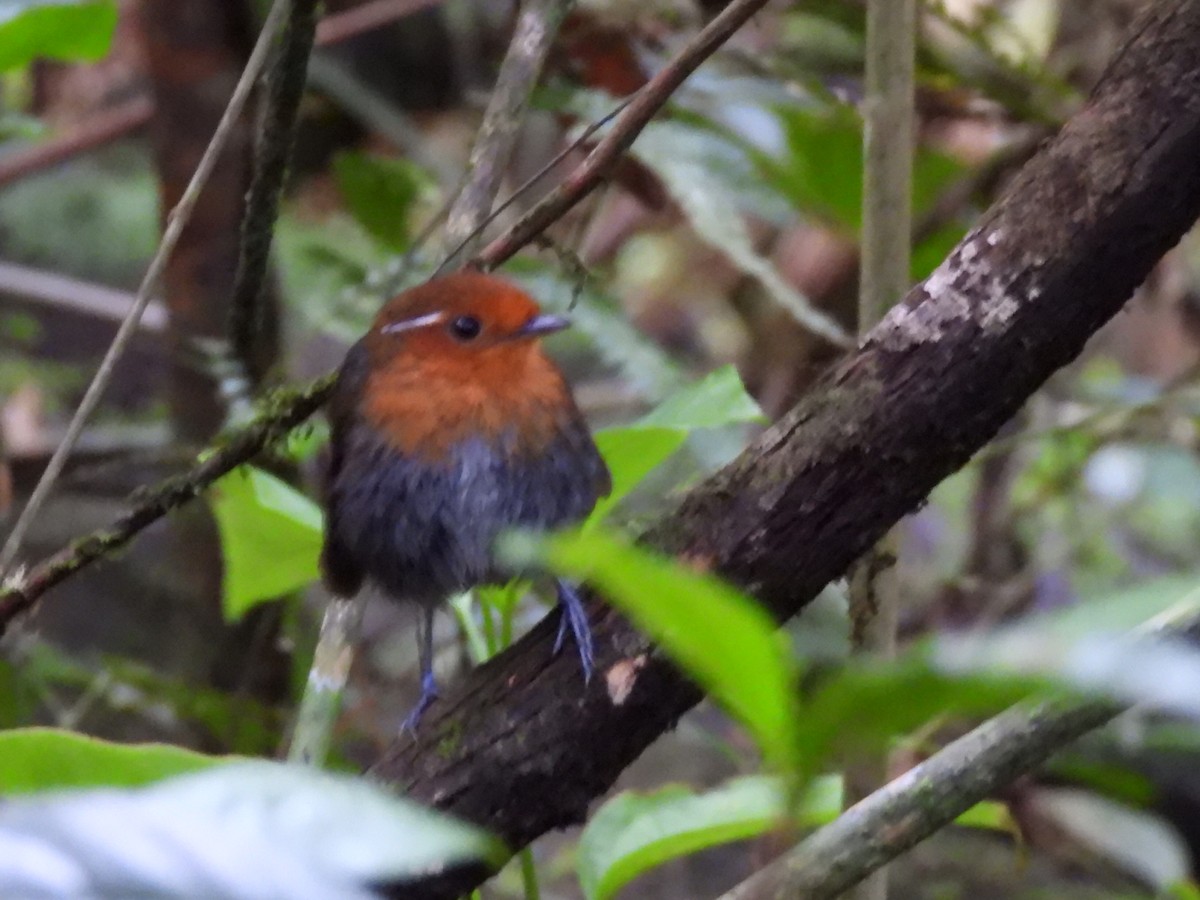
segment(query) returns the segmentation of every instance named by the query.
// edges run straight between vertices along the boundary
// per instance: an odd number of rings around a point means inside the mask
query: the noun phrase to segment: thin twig
[[[316,44],[323,47],[337,44],[363,33],[373,30],[420,11],[440,5],[445,0],[371,0],[350,9],[324,17],[317,26]]]
[[[449,254],[452,262],[472,249],[469,237],[486,218],[491,210],[513,151],[524,116],[546,58],[562,23],[574,5],[575,0],[526,0],[522,5],[511,40],[469,156],[467,180],[450,210],[443,238],[443,248],[453,248],[465,241],[466,245]]]
[[[1124,708],[1108,701],[1054,702],[1035,706],[1019,705],[986,722],[866,798],[726,894],[719,900],[781,900],[801,897],[812,900],[837,897],[888,862],[948,824],[977,803],[1043,763],[1050,755],[1117,716]]]
[[[766,4],[768,0],[734,0],[642,88],[613,124],[612,128],[587,157],[559,186],[529,211],[505,233],[488,244],[472,262],[479,267],[490,270],[507,260],[598,186],[621,156],[684,80],[725,42],[752,16]]]
[[[43,304],[108,321],[121,322],[137,299],[132,293],[42,270],[5,261],[0,261],[0,293]],[[168,323],[168,313],[159,300],[151,300],[138,324],[139,330],[157,333],[165,331]]]
[[[222,445],[202,455],[202,461],[185,474],[136,493],[132,499],[132,508],[106,528],[91,533],[38,564],[27,572],[17,571],[5,578],[0,588],[0,636],[16,617],[32,608],[41,595],[87,565],[111,554],[129,542],[135,535],[174,509],[195,498],[214,482],[285,436],[322,406],[332,390],[333,376],[328,374],[300,391],[278,392],[271,400],[272,408],[232,436]]]
[[[297,113],[306,82],[307,63],[312,49],[316,20],[317,0],[291,0],[289,13],[267,73],[267,90],[253,159],[253,175],[242,218],[238,265],[230,302],[229,334],[234,354],[251,378],[257,380],[263,373],[258,370],[260,335],[265,315],[262,302],[263,287],[269,261],[275,220],[291,154]]]
[[[140,318],[158,286],[159,279],[207,180],[241,112],[267,57],[271,44],[288,8],[288,0],[275,0],[264,23],[256,44],[226,109],[202,158],[179,202],[168,216],[166,230],[139,288],[135,303],[122,323],[70,423],[61,443],[54,453],[0,553],[0,575],[6,572],[18,553],[24,537],[60,474],[87,419],[95,408],[113,375],[117,363],[135,333]]]
[[[63,133],[5,154],[0,161],[0,187],[38,173],[81,154],[107,144],[144,126],[154,115],[154,101],[146,96],[136,96],[108,109],[97,112]]]
[[[439,274],[446,269],[452,260],[459,256],[466,246],[481,234],[485,228],[566,158],[570,154],[587,142],[599,130],[611,121],[625,109],[636,95],[630,95],[599,119],[589,124],[585,130],[518,187],[451,250],[446,255],[434,274]]]

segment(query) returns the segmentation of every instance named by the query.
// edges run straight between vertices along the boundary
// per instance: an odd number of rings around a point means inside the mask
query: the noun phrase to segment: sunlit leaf
[[[679,663],[691,677],[751,731],[768,761],[783,771],[792,771],[795,756],[795,680],[785,642],[770,617],[757,603],[714,576],[691,570],[598,528],[537,538],[526,534],[512,536],[501,544],[504,556],[521,565],[537,560],[554,572],[591,584]]]
[[[789,822],[788,787],[783,779],[767,776],[750,776],[732,780],[714,790],[698,793],[682,785],[669,786],[650,793],[624,792],[605,803],[592,817],[581,836],[579,850],[579,876],[587,900],[606,900],[636,877],[665,862],[715,846],[760,835]],[[840,777],[819,778],[809,786],[792,816],[802,828],[827,823],[838,815],[842,807],[842,785]]]
[[[0,732],[0,795],[9,796],[37,791],[104,786],[119,787],[135,787],[167,777],[206,768],[223,760],[167,744],[118,744],[68,731],[49,728],[23,728]]]
[[[452,865],[480,860],[494,866],[505,858],[504,849],[483,832],[395,797],[367,781],[280,763],[256,761],[221,765],[133,790],[104,789],[29,796],[0,806],[0,897],[213,897],[366,898],[378,896],[377,887],[439,872]]]
[[[72,0],[8,0],[0,5],[0,71],[21,67],[40,57],[64,61],[94,62],[105,56],[108,52],[117,21],[117,7],[114,0],[94,0],[87,2]]]
[[[313,501],[278,478],[254,467],[241,467],[219,480],[209,491],[209,499],[218,524],[224,563],[223,602],[226,618],[236,620],[257,604],[299,589],[319,576],[318,560],[322,539],[322,512]]]

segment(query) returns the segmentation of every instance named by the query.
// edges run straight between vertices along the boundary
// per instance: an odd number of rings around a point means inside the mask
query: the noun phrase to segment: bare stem
[[[916,0],[868,0],[864,116],[864,167],[863,224],[858,321],[859,336],[864,336],[906,291],[910,280],[912,214],[911,207],[914,118],[914,79]],[[887,658],[895,656],[899,615],[898,588],[892,563],[897,542],[892,531],[860,562],[851,579],[850,604],[857,650]],[[857,900],[886,900],[888,893],[887,870],[881,868],[856,891]],[[886,779],[889,768],[885,753],[852,789],[861,795]]]
[[[334,597],[326,608],[302,700],[297,714],[293,736],[288,753],[288,761],[319,767],[324,763],[341,704],[341,699],[348,680],[366,597],[361,593],[354,598]]]

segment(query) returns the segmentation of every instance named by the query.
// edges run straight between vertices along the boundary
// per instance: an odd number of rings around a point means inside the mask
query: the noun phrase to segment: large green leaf
[[[95,0],[91,2],[76,2],[65,0],[9,0],[0,3],[0,71],[14,69],[28,64],[36,58],[48,58],[64,61],[96,61],[107,54],[117,22],[117,10],[115,0]]]
[[[513,535],[501,544],[504,555],[515,562],[527,564],[535,559],[554,572],[590,583],[660,645],[692,678],[751,731],[768,761],[782,771],[792,771],[796,756],[795,729],[795,679],[786,644],[762,606],[711,574],[698,572],[632,544],[613,533],[599,528],[540,537]]]
[[[241,467],[216,482],[208,494],[219,528],[224,564],[223,601],[226,618],[236,620],[257,604],[297,590],[315,579],[319,575],[318,561],[323,531],[321,510],[313,501],[278,478],[254,467]]]
[[[103,786],[132,787],[143,785],[166,777],[207,768],[223,760],[167,744],[123,744],[108,742],[73,732],[49,728],[24,728],[0,732],[0,795],[9,796],[39,791]]]
[[[672,785],[650,793],[623,792],[604,804],[589,821],[579,841],[579,876],[587,900],[606,900],[636,877],[665,862],[718,845],[754,837],[791,822],[807,828],[829,822],[842,811],[842,778],[826,777],[812,782],[789,820],[787,782],[777,777],[751,776],[734,779],[713,790],[699,794],[684,785]]]

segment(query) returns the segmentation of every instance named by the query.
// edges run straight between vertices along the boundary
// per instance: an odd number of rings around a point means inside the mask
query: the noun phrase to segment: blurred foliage
[[[104,786],[131,787],[147,784],[170,776],[198,770],[214,764],[217,760],[182,748],[166,744],[114,744],[70,731],[45,728],[20,728],[0,732],[0,790],[10,796],[42,791]]]
[[[117,5],[115,0],[102,0],[95,2],[79,0],[11,0],[0,7],[0,72],[27,65],[37,58],[49,58],[65,61],[97,61],[108,52],[117,21]]]

